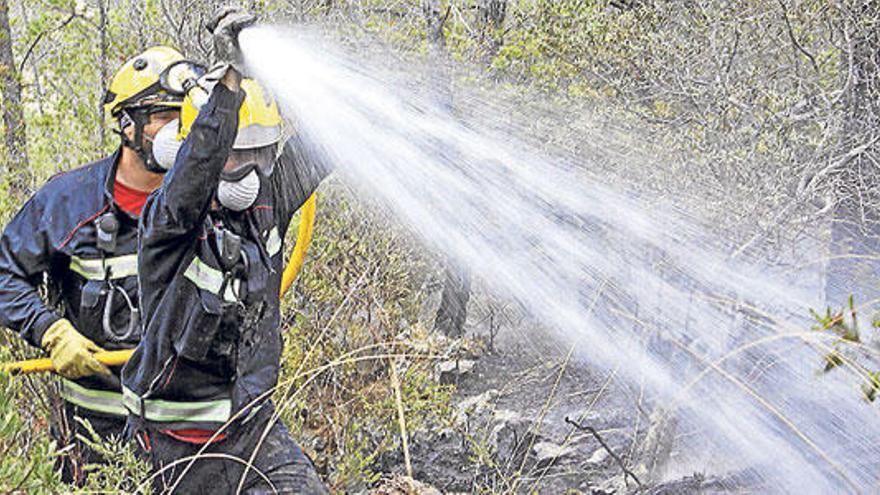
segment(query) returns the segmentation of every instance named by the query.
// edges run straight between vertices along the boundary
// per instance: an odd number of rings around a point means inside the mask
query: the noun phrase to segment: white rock
[[[455,374],[465,374],[470,372],[475,367],[476,361],[472,360],[461,359],[459,360],[449,360],[438,362],[437,367],[439,373],[444,374],[448,373]]]
[[[469,397],[461,401],[456,407],[456,422],[461,424],[468,415],[479,415],[490,408],[491,402],[495,400],[501,393],[496,389],[491,389],[481,394]]]
[[[502,409],[498,409],[493,412],[493,419],[495,422],[508,423],[519,423],[522,419],[521,415],[511,410]]]
[[[599,464],[603,462],[607,459],[609,455],[607,451],[603,448],[599,448],[593,453],[587,461],[587,463],[592,464]]]
[[[575,453],[575,448],[571,446],[565,446],[550,442],[537,442],[533,447],[533,451],[536,457],[539,462],[549,461],[563,457]]]

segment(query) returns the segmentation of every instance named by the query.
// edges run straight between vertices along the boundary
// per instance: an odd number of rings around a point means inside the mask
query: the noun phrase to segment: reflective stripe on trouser
[[[63,399],[82,408],[103,413],[116,415],[125,417],[129,414],[123,404],[123,397],[121,393],[111,391],[90,389],[82,386],[72,381],[66,379],[62,379],[61,385],[61,395]]]
[[[135,415],[154,422],[213,422],[224,423],[231,417],[231,399],[225,399],[206,401],[178,402],[158,399],[143,399],[128,388],[123,386],[123,403],[126,409]]]
[[[69,269],[90,280],[104,280],[109,268],[109,279],[119,279],[137,275],[137,268],[138,266],[136,254],[131,254],[115,257],[110,257],[102,259],[86,259],[72,256],[70,260]]]

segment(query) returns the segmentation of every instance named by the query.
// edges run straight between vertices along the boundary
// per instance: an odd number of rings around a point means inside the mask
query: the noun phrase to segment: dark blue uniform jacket
[[[149,198],[142,214],[139,252],[141,300],[145,330],[143,341],[123,370],[124,399],[136,426],[151,425],[167,428],[200,427],[216,428],[248,405],[261,401],[277,381],[282,342],[280,333],[279,290],[284,265],[283,240],[293,214],[306,201],[329,170],[305,158],[295,137],[286,142],[270,177],[261,177],[260,195],[254,205],[241,213],[217,208],[214,199],[221,172],[235,140],[243,92],[233,93],[219,83],[197,118],[161,188]],[[233,236],[240,236],[239,257],[234,263],[223,261],[231,250],[224,247]]]
[[[133,348],[139,340],[141,327],[130,311],[137,306],[137,219],[118,208],[113,199],[113,187],[119,151],[111,156],[52,178],[26,203],[10,222],[0,238],[0,325],[13,329],[34,346],[39,346],[46,329],[61,317],[69,319],[82,334],[107,350]],[[114,248],[110,251],[99,249],[97,241],[97,219],[108,213],[116,217],[119,225]],[[75,383],[90,389],[119,391],[118,369],[116,377],[94,376],[81,379]],[[106,403],[107,412],[125,413],[120,406]],[[40,295],[45,280],[48,290]],[[107,402],[106,397],[98,397],[97,402]]]

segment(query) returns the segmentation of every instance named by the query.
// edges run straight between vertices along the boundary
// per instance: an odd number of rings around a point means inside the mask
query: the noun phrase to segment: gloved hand
[[[40,345],[50,353],[51,359],[57,373],[68,379],[75,379],[95,374],[110,374],[110,370],[93,356],[95,352],[104,352],[102,348],[78,332],[68,320],[62,318],[51,325],[44,334]]]
[[[213,36],[215,62],[230,66],[242,75],[246,74],[238,39],[239,33],[245,28],[255,23],[256,18],[237,4],[229,4],[219,8],[206,26],[209,31]]]

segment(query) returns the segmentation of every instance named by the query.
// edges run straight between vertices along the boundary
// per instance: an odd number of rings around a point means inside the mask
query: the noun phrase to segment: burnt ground
[[[484,342],[485,350],[469,358],[443,364],[441,378],[457,385],[454,397],[455,418],[451,425],[437,425],[429,431],[415,432],[410,442],[414,478],[444,493],[581,493],[598,495],[616,493],[726,493],[728,483],[694,474],[658,483],[651,483],[651,477],[661,479],[656,471],[644,467],[654,460],[645,450],[658,453],[658,446],[646,447],[657,432],[650,428],[651,407],[645,399],[644,390],[620,383],[613,371],[598,372],[573,358],[569,344],[561,344],[520,319],[491,329],[475,310],[470,312],[468,334]],[[398,453],[381,459],[385,473],[403,473],[403,460]],[[660,455],[667,459],[675,456],[670,439],[668,450],[659,447]],[[572,425],[566,418],[595,430],[595,435]],[[415,489],[376,493],[434,493]]]

